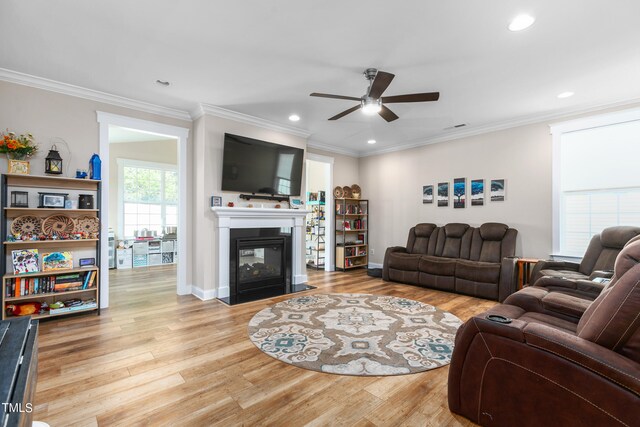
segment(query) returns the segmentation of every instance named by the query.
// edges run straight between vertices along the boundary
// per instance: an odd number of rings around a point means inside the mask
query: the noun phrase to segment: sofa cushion
[[[456,259],[451,258],[447,258],[432,256],[422,256],[418,266],[418,270],[422,272],[440,276],[454,276],[456,269]]]
[[[413,227],[410,231],[406,248],[408,253],[419,254],[432,254],[435,248],[435,241],[437,234],[438,227],[434,224],[430,223],[421,223]]]
[[[589,306],[593,301],[589,299],[581,298],[573,295],[569,295],[558,291],[559,292],[551,292],[544,296],[542,300],[542,304],[544,308],[550,311],[560,313],[568,316],[575,317],[576,321],[581,317]]]
[[[543,276],[548,276],[552,277],[565,279],[570,280],[587,280],[590,278],[583,274],[576,271],[568,270],[562,270],[544,269],[539,272],[538,276],[542,277]]]
[[[471,247],[471,241],[474,228],[473,230],[468,224],[456,223],[449,223],[439,229],[437,239],[435,250],[435,255],[450,258],[456,258],[469,259],[469,255]]]
[[[483,240],[494,241],[501,241],[504,237],[506,233],[509,228],[507,225],[500,223],[484,223],[479,228],[479,233]]]
[[[455,273],[456,277],[476,282],[493,283],[498,284],[500,277],[500,264],[475,261],[461,260],[457,260]]]
[[[399,270],[418,271],[418,266],[421,256],[420,254],[411,254],[400,252],[394,252],[389,254],[388,266],[395,269]]]

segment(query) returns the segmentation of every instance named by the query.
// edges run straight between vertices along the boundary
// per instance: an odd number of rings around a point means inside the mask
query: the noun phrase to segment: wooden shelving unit
[[[6,304],[26,303],[36,301],[50,305],[55,302],[78,298],[87,302],[84,306],[69,308],[65,311],[32,315],[33,319],[41,319],[85,312],[95,312],[99,315],[100,280],[100,238],[69,240],[57,239],[13,241],[7,240],[12,220],[20,216],[29,215],[43,219],[52,215],[63,214],[72,218],[91,216],[101,219],[100,203],[101,181],[58,177],[3,174],[0,183],[2,202],[0,230],[4,240],[0,246],[0,268],[2,275],[1,299],[2,303],[2,319],[13,318],[7,314]],[[12,251],[21,249],[39,249],[39,268],[42,269],[42,254],[48,252],[81,250],[81,256],[73,256],[74,268],[61,270],[44,271],[22,274],[13,274]],[[52,189],[67,194],[74,198],[81,194],[93,194],[97,209],[78,209],[44,208],[30,207],[37,205],[34,201],[38,192],[48,192]],[[52,292],[40,286],[45,280],[49,281],[63,275],[77,274],[82,281],[95,272],[95,277],[90,287],[87,280],[87,288],[56,292]],[[14,189],[29,192],[30,208],[8,206],[10,190]],[[95,257],[96,263],[95,267],[83,268],[78,267],[78,257]],[[14,291],[17,283],[31,283],[31,289]],[[37,293],[34,285],[37,279],[39,288]]]
[[[368,247],[369,237],[369,201],[362,199],[335,199],[334,203],[335,215],[335,268],[344,271],[351,269],[360,268],[367,268],[369,251]]]

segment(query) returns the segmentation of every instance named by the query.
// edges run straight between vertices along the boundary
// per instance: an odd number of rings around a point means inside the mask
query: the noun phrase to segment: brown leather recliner
[[[516,290],[516,258],[514,258],[517,231],[501,223],[487,223],[476,228],[460,223],[451,223],[438,228],[435,224],[418,224],[410,230],[407,247],[391,247],[386,250],[383,267],[383,280],[389,280],[501,301]]]
[[[460,328],[457,334],[449,373],[448,394],[449,408],[454,412],[482,425],[495,426],[586,425],[591,426],[638,425],[640,402],[640,288],[640,241],[635,241],[624,249],[616,258],[614,278],[588,307],[577,323],[549,314],[528,311],[515,305],[501,304],[481,315],[473,317]]]
[[[617,256],[628,241],[640,234],[640,227],[628,226],[607,227],[599,234],[593,236],[587,249],[580,263],[561,261],[546,260],[538,262],[532,271],[530,282],[535,285],[536,281],[545,276],[568,280],[590,280],[596,277],[611,277],[614,263]]]

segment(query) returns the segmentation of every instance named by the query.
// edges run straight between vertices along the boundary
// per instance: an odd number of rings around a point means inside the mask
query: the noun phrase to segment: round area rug
[[[248,329],[250,340],[264,353],[286,363],[312,370],[336,374],[365,376],[400,375],[424,371],[448,364],[453,350],[455,333],[463,322],[452,314],[421,302],[397,297],[360,294],[320,294],[295,297],[278,303],[257,313],[250,321]]]

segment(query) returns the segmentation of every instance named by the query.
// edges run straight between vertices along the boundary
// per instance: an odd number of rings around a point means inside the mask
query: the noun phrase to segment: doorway
[[[108,265],[111,251],[111,264],[115,269],[102,269],[101,307],[107,307],[109,303],[109,284],[111,275],[127,271],[137,283],[145,280],[163,282],[170,285],[178,295],[190,294],[191,290],[186,281],[186,264],[189,258],[187,251],[187,237],[188,233],[186,213],[187,199],[187,145],[188,129],[121,116],[98,112],[98,121],[100,125],[100,155],[102,159],[103,182],[102,205],[103,209],[101,265]],[[120,282],[114,278],[114,286]],[[118,247],[124,250],[119,255]],[[150,292],[142,286],[143,291]],[[131,268],[127,268],[130,260]]]
[[[333,238],[334,229],[333,222],[333,197],[332,193],[333,179],[333,158],[312,153],[308,153],[305,165],[305,181],[306,185],[305,198],[306,209],[310,211],[306,218],[305,253],[307,268],[329,271],[333,271],[335,267],[334,263]]]

